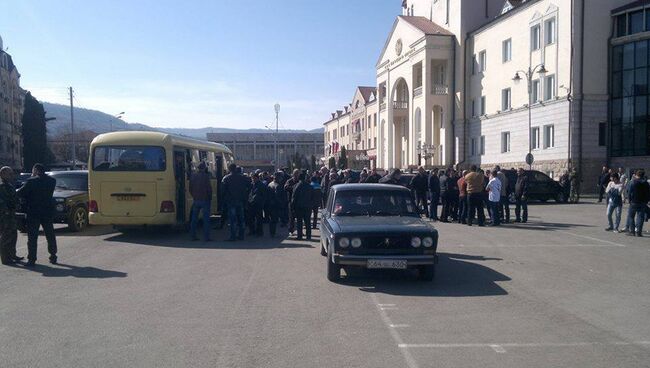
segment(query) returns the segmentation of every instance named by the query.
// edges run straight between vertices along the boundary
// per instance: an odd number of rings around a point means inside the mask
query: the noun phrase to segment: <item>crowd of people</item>
[[[627,233],[627,235],[642,237],[644,223],[650,219],[650,208],[648,204],[650,201],[650,186],[644,170],[636,170],[630,179],[627,176],[624,169],[620,168],[617,171],[604,166],[598,180],[599,203],[602,203],[604,198],[606,200],[607,208],[606,212],[608,223],[607,231]],[[624,229],[620,230],[623,206],[624,202],[629,202],[629,205]]]

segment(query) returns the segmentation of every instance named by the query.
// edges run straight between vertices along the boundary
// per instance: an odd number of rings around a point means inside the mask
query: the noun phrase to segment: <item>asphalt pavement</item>
[[[440,260],[434,283],[420,282],[412,272],[349,270],[340,283],[327,282],[325,258],[319,255],[318,232],[312,242],[289,239],[252,238],[236,243],[225,242],[226,231],[213,231],[214,242],[191,242],[187,234],[153,230],[118,233],[107,227],[92,227],[79,235],[57,227],[60,265],[49,265],[44,237],[39,240],[39,260],[35,269],[0,266],[0,367],[494,367],[650,367],[650,237],[638,238],[606,232],[605,206],[601,204],[560,205],[551,203],[531,205],[528,224],[511,224],[496,228],[438,223]],[[19,254],[26,253],[26,236],[19,235]]]

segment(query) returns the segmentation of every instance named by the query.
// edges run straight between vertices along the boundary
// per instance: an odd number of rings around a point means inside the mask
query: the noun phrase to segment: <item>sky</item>
[[[375,65],[396,16],[401,13],[400,0],[94,0],[21,0],[3,2],[0,13],[0,34],[21,75],[21,86],[43,101],[68,104],[68,86],[74,87],[74,105],[114,114],[125,112],[124,121],[162,127],[198,128],[202,127],[263,128],[275,121],[274,104],[280,103],[280,129],[313,129],[321,127],[333,111],[351,102],[355,86],[376,84]]]

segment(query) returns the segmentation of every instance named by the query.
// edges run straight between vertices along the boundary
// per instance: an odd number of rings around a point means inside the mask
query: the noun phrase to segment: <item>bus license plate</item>
[[[407,260],[367,260],[367,268],[372,269],[407,269]]]
[[[140,199],[140,197],[138,196],[118,196],[117,199],[119,201],[139,201]]]

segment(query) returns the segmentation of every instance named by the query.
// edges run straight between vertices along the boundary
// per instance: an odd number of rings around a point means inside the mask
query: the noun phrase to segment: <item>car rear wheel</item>
[[[79,232],[86,228],[88,224],[88,214],[85,208],[80,206],[74,209],[72,213],[68,222],[69,228],[74,232]]]
[[[419,270],[419,272],[418,276],[419,280],[427,282],[433,281],[435,274],[435,265],[426,265],[424,266],[420,266],[418,272]]]

